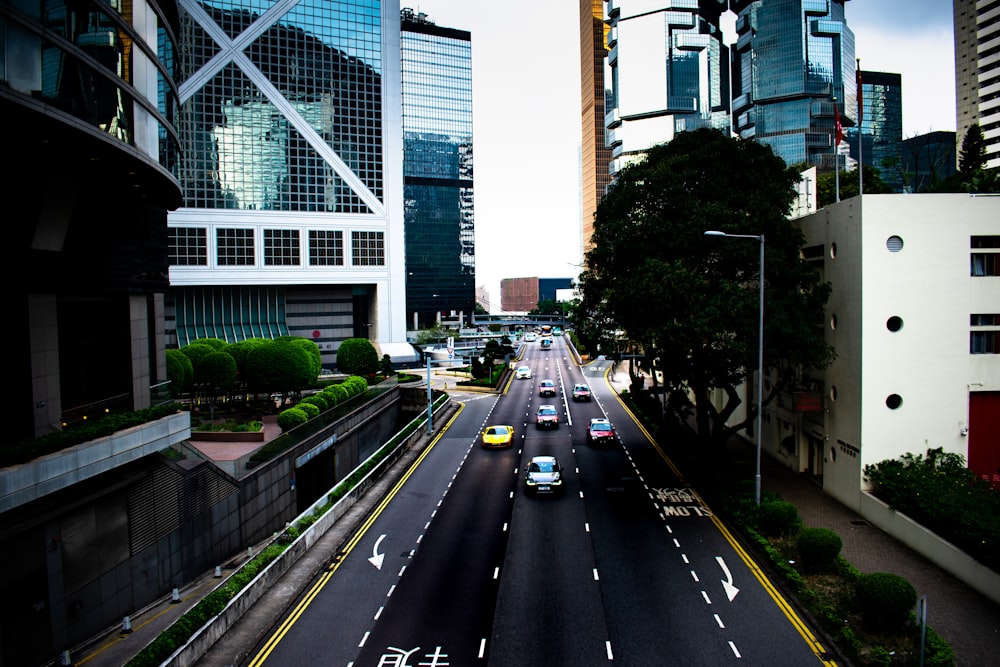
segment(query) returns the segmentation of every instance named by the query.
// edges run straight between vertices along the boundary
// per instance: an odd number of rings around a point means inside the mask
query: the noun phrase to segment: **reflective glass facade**
[[[659,2],[644,0],[615,0],[606,4],[609,52],[604,80],[607,89],[605,93],[607,140],[612,150],[612,172],[616,173],[635,155],[654,145],[671,140],[675,133],[704,127],[729,128],[729,49],[723,43],[718,21],[727,3],[692,0],[663,0]]]
[[[371,212],[367,203],[345,179],[345,172],[329,154],[334,153],[377,199],[382,195],[382,116],[380,11],[378,2],[329,3],[318,0],[302,0],[279,17],[262,17],[273,2],[233,2],[184,3],[190,11],[182,13],[185,42],[185,106],[180,125],[185,154],[183,181],[187,207],[249,210]]]
[[[185,205],[170,216],[171,298],[168,302],[168,338],[180,346],[211,326],[237,339],[254,328],[231,287],[243,287],[257,295],[240,293],[240,299],[264,303],[279,299],[277,330],[310,338],[319,345],[325,365],[333,366],[338,343],[348,337],[366,337],[386,346],[405,339],[401,139],[391,128],[398,127],[400,83],[398,0],[291,0],[180,0],[182,55],[180,138],[184,153],[181,181]]]
[[[403,128],[404,142],[404,188],[407,322],[411,328],[423,328],[435,324],[439,313],[463,312],[468,319],[475,307],[475,241],[474,234],[471,37],[469,32],[436,26],[423,15],[404,8],[401,24]]]
[[[902,131],[902,111],[901,78],[900,74],[863,71],[861,75],[862,85],[862,119],[859,125],[845,130],[845,137],[850,147],[850,157],[878,169],[882,180],[896,192],[904,192],[904,182],[902,151],[903,142]],[[861,140],[859,153],[859,135]]]
[[[733,55],[733,129],[741,136],[767,144],[790,165],[803,164],[832,169],[834,145],[834,98],[839,105],[842,123],[846,128],[855,125],[856,94],[855,77],[856,69],[854,35],[845,22],[843,0],[733,0],[730,7],[739,14],[736,25],[738,40]]]

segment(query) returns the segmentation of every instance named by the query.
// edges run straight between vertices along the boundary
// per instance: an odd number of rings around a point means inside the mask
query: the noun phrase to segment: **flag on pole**
[[[843,139],[843,129],[839,113],[838,106],[836,101],[834,101],[835,129],[835,146],[839,146],[839,145]]]
[[[856,59],[856,71],[857,105],[858,149],[859,195],[863,194],[863,157],[862,153],[863,143],[863,93],[862,74],[860,66],[860,59]]]

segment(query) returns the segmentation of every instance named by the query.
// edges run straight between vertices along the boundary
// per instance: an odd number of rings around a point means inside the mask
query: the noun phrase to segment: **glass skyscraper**
[[[475,308],[475,250],[474,217],[471,36],[470,32],[437,26],[423,14],[404,8],[401,15],[403,157],[406,271],[406,308],[408,324],[415,329],[433,326],[441,314],[460,313],[468,320]]]
[[[862,116],[860,125],[845,130],[845,137],[850,149],[850,157],[879,170],[881,179],[896,192],[904,192],[902,148],[903,144],[902,129],[902,111],[901,76],[896,73],[862,71]]]
[[[182,75],[179,132],[184,154],[181,176],[185,205],[170,215],[170,265],[171,299],[168,305],[168,334],[180,347],[200,337],[216,337],[231,341],[288,334],[309,337],[319,345],[326,364],[332,366],[339,342],[349,337],[370,337],[382,353],[413,352],[405,345],[404,258],[402,219],[402,145],[392,127],[399,127],[399,0],[298,1],[277,4],[260,0],[181,0]]]
[[[608,130],[607,140],[612,152],[611,173],[617,173],[635,155],[657,144],[670,141],[676,133],[702,127],[729,128],[729,50],[724,43],[718,20],[726,7],[725,0],[666,0],[659,2],[644,0],[611,0],[606,3],[606,19],[610,26],[607,39],[609,51],[604,82],[607,87],[605,126]]]
[[[834,162],[834,98],[839,106],[842,125],[849,127],[856,124],[856,68],[854,35],[844,20],[844,0],[733,0],[729,5],[738,15],[736,26],[738,38],[733,57],[733,128],[742,138],[751,138],[768,145],[790,165],[803,164],[832,170]]]

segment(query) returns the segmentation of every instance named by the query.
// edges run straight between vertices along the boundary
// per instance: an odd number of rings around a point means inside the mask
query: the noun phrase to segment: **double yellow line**
[[[464,404],[458,403],[459,407],[451,418],[400,478],[391,490],[362,524],[347,543],[345,547],[303,598],[281,624],[251,661],[248,667],[258,667],[264,663],[271,653],[318,595],[339,568],[344,559],[357,545],[375,521],[430,452],[464,409]]]

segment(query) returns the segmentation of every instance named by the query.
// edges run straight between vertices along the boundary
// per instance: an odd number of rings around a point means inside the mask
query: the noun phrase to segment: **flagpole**
[[[858,158],[859,180],[859,195],[863,195],[863,158],[862,154],[863,146],[863,105],[862,82],[860,63],[860,58],[856,59],[857,103],[858,143]]]
[[[839,181],[839,152],[840,134],[841,130],[840,125],[839,114],[837,108],[837,98],[833,95],[834,112],[835,118],[834,141],[835,165],[835,201],[840,202]]]

